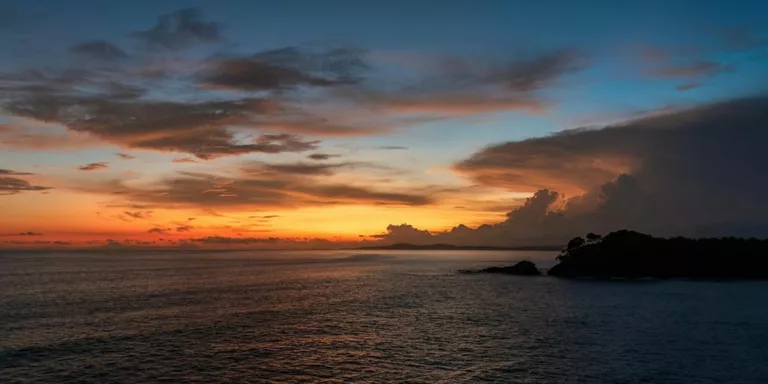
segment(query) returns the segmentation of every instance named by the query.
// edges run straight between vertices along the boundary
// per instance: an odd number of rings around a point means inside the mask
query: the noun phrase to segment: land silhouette
[[[768,279],[768,240],[749,238],[688,238],[682,237],[660,238],[630,230],[620,230],[604,236],[590,233],[584,237],[573,238],[557,257],[558,263],[547,271],[547,275],[565,278],[684,278],[715,279]],[[529,267],[537,268],[529,261],[522,261],[515,265],[508,267],[491,267],[476,272],[483,273],[504,273],[520,275],[533,275]]]
[[[396,243],[396,244],[376,246],[370,246],[354,248],[352,249],[363,250],[476,250],[503,251],[508,250],[529,251],[543,251],[560,250],[562,246],[554,246],[550,245],[536,246],[503,247],[495,246],[484,246],[470,245],[466,246],[446,244],[437,244],[419,245],[407,243]]]

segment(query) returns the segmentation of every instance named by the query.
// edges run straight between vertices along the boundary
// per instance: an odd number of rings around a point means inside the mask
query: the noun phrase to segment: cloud
[[[482,80],[490,84],[500,84],[511,90],[519,92],[531,92],[548,86],[556,79],[565,74],[581,69],[585,64],[585,58],[581,53],[565,50],[548,53],[532,59],[519,62],[513,62],[500,65],[492,66]]]
[[[148,30],[133,32],[129,36],[142,40],[149,46],[171,50],[179,50],[197,44],[218,42],[223,40],[221,33],[221,24],[214,22],[207,22],[202,20],[202,13],[199,9],[193,8],[187,8],[159,16],[155,25]]]
[[[724,42],[726,49],[733,51],[748,51],[761,48],[768,45],[768,38],[763,37],[758,35],[755,30],[741,26],[743,27],[727,28],[723,28],[715,31],[717,36]]]
[[[33,175],[32,173],[20,172],[4,169],[0,169],[0,196],[7,195],[14,195],[22,192],[31,191],[45,191],[53,188],[49,187],[34,185],[27,181],[16,177],[9,177],[12,176],[28,176]]]
[[[150,229],[146,232],[149,233],[159,234],[161,235],[166,234],[169,229],[159,228],[160,227],[155,227]]]
[[[122,214],[131,218],[136,219],[144,219],[151,218],[152,214],[152,211],[126,211]]]
[[[262,163],[255,163],[244,168],[240,175],[227,177],[193,172],[181,172],[175,176],[163,179],[155,184],[143,188],[131,187],[118,180],[84,187],[86,191],[116,195],[135,203],[172,208],[231,209],[288,208],[335,204],[427,205],[433,203],[433,197],[425,194],[405,191],[380,191],[364,185],[344,184],[328,182],[314,176],[326,174],[329,170],[322,169],[309,171],[305,169],[268,166]]]
[[[451,117],[515,110],[542,113],[550,106],[550,102],[540,98],[536,91],[555,85],[556,81],[567,75],[582,69],[587,65],[586,57],[577,51],[559,50],[524,59],[508,60],[481,60],[456,57],[438,57],[424,58],[426,62],[431,62],[427,69],[418,74],[421,80],[401,88],[391,87],[386,89],[367,86],[345,87],[330,91],[334,96],[373,110],[398,115],[421,115]]]
[[[178,226],[176,229],[177,232],[188,232],[195,228],[192,226],[185,225],[183,226]]]
[[[104,169],[108,168],[108,162],[94,162],[96,163],[91,163],[84,165],[78,167],[77,169],[83,171],[95,171]]]
[[[409,148],[402,146],[379,146],[381,147],[376,147],[376,149],[389,150],[406,150]]]
[[[190,157],[176,157],[171,161],[174,163],[197,163],[197,161]]]
[[[0,147],[16,150],[30,151],[71,150],[82,149],[97,146],[102,143],[85,133],[81,133],[69,131],[65,128],[52,126],[30,126],[23,124],[15,125],[7,124],[0,127],[0,143]]]
[[[298,162],[299,163],[281,164],[259,163],[252,163],[251,168],[248,172],[273,172],[286,175],[290,174],[297,175],[305,175],[310,176],[314,175],[319,176],[329,176],[335,174],[338,169],[345,168],[351,168],[361,166],[369,166],[368,164],[357,162],[351,162],[324,164],[310,164]]]
[[[690,64],[682,65],[673,65],[656,68],[649,70],[648,74],[654,77],[671,78],[707,77],[732,70],[734,66],[708,61],[701,61]]]
[[[135,156],[125,153],[115,153],[115,155],[125,160],[131,160],[136,158]]]
[[[0,175],[9,175],[22,176],[26,176],[33,175],[33,173],[24,172],[20,172],[4,169],[0,169]]]
[[[296,46],[261,52],[248,57],[244,57],[215,60],[200,78],[200,83],[206,87],[247,91],[262,91],[277,90],[302,86],[309,87],[326,87],[356,83],[361,80],[356,74],[368,67],[361,55],[365,52],[357,47],[337,45]]]
[[[213,236],[209,237],[205,237],[188,240],[205,244],[228,245],[241,245],[264,244],[275,244],[281,239],[274,237],[264,238],[242,237],[232,237]]]
[[[307,156],[309,159],[318,161],[327,160],[334,157],[340,157],[340,155],[321,153],[315,153]]]
[[[14,115],[44,122],[64,124],[71,130],[84,133],[121,146],[132,148],[190,153],[203,160],[255,152],[267,153],[296,152],[314,149],[317,141],[302,141],[299,137],[286,134],[267,134],[259,136],[251,142],[242,143],[236,140],[234,133],[227,129],[228,125],[250,123],[250,115],[272,108],[272,103],[259,99],[190,103],[151,101],[128,101],[100,96],[83,96],[49,95],[31,95],[6,102],[4,108]]]
[[[43,236],[43,234],[41,233],[29,231],[27,232],[16,233],[5,235],[1,235],[4,236],[8,237],[23,236]]]
[[[693,83],[686,83],[678,85],[675,89],[679,91],[685,91],[700,87],[700,84],[695,82],[691,82]]]
[[[130,57],[127,53],[117,46],[104,40],[92,40],[72,46],[70,50],[71,53],[82,56],[86,58],[98,60],[109,61],[124,59]]]
[[[768,208],[762,192],[768,187],[768,153],[761,147],[768,137],[768,132],[760,128],[768,125],[768,98],[757,97],[707,105],[657,116],[646,117],[601,129],[577,129],[542,138],[499,144],[487,147],[454,167],[458,172],[481,184],[505,188],[513,192],[530,191],[534,194],[521,206],[509,212],[505,221],[475,228],[460,225],[447,232],[430,233],[407,226],[390,227],[386,233],[374,236],[383,242],[400,242],[515,245],[560,244],[572,237],[591,231],[599,233],[628,228],[664,236],[688,235],[693,236],[768,236]],[[568,191],[568,196],[554,191]]]

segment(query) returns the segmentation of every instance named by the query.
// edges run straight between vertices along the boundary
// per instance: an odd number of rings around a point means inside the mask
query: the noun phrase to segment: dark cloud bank
[[[573,236],[629,228],[663,236],[768,236],[768,201],[764,198],[768,184],[768,97],[759,97],[724,102],[659,116],[650,117],[600,129],[575,129],[547,137],[493,145],[478,152],[455,166],[456,170],[481,184],[506,188],[510,190],[536,192],[520,207],[511,211],[503,222],[474,229],[460,225],[447,232],[431,234],[408,225],[392,225],[385,234],[375,236],[385,242],[436,243],[506,245],[561,244]],[[555,190],[566,191],[571,195],[565,196]]]

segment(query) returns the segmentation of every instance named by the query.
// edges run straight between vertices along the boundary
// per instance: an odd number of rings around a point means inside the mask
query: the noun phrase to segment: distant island
[[[564,278],[595,278],[602,279],[623,278],[628,279],[651,278],[744,279],[768,279],[768,240],[737,238],[706,238],[694,239],[681,237],[669,238],[660,238],[630,230],[620,230],[604,236],[591,233],[584,237],[577,237],[571,240],[556,259],[560,262],[547,271],[547,275]],[[532,262],[525,260],[512,266],[487,268],[475,271],[458,271],[462,273],[495,273],[519,275],[537,275],[541,273]]]
[[[491,251],[558,251],[563,248],[559,246],[532,246],[510,247],[482,246],[461,246],[445,244],[418,245],[407,243],[397,243],[397,244],[378,246],[359,247],[353,249],[358,250],[468,250]]]
[[[529,276],[537,276],[542,274],[541,272],[534,263],[527,260],[523,260],[511,266],[499,267],[491,267],[479,270],[478,271],[464,270],[458,272],[466,274],[477,273],[506,274]]]

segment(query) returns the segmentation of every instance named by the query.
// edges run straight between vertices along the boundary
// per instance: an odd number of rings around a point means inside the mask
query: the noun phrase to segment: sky
[[[628,228],[663,236],[768,236],[768,204],[760,194],[768,184],[768,156],[762,146],[767,140],[768,4],[746,1],[365,1],[124,1],[0,1],[0,242],[5,248],[164,247],[205,248],[326,248],[406,242],[512,246],[562,244],[575,235]]]

